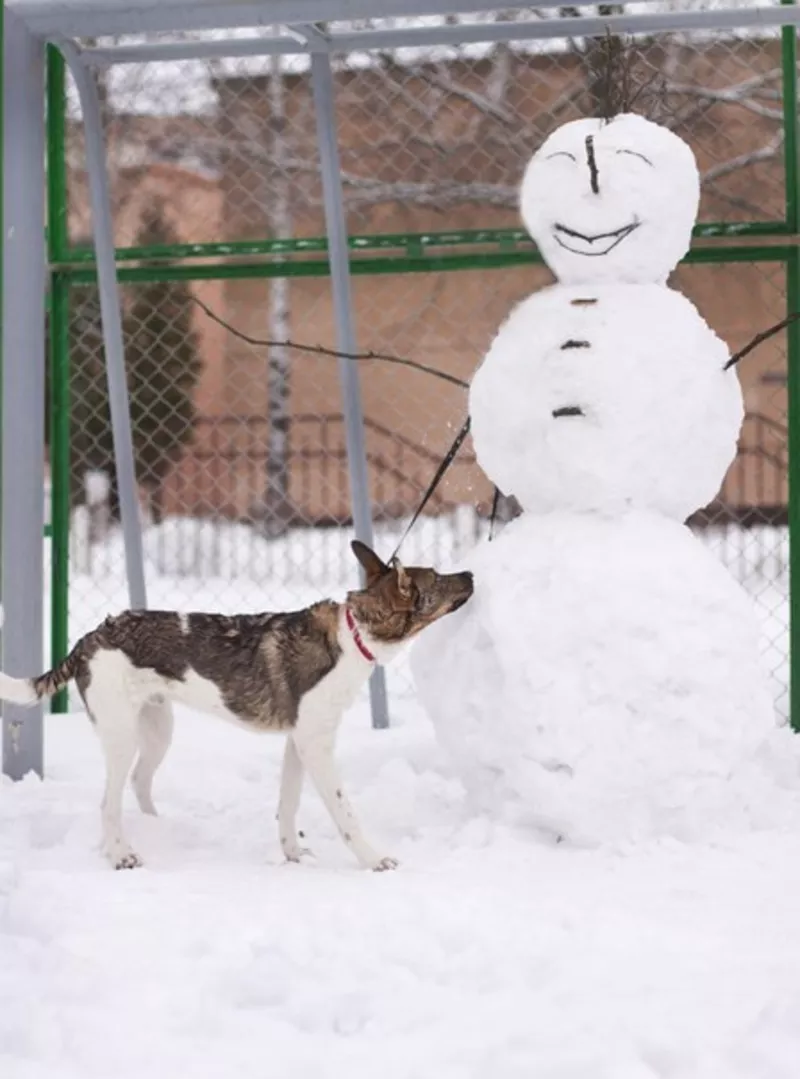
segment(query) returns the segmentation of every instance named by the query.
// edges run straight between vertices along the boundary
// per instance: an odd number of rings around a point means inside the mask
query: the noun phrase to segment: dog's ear
[[[390,571],[389,569],[375,553],[365,544],[358,540],[354,540],[351,544],[351,548],[355,556],[366,572],[367,584],[369,586]]]
[[[395,571],[397,578],[397,585],[399,594],[406,598],[412,594],[412,584],[411,579],[405,568],[396,556],[390,562],[391,569]]]

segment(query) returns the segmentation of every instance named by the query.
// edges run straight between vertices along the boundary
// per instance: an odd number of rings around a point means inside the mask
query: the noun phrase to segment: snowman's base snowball
[[[717,560],[683,526],[656,515],[633,512],[621,518],[557,513],[520,516],[493,543],[480,546],[467,561],[475,575],[476,593],[464,608],[428,629],[412,651],[411,664],[420,698],[477,807],[495,817],[530,826],[580,844],[669,836],[686,839],[708,836],[727,824],[757,828],[788,808],[779,786],[792,786],[798,773],[792,736],[778,731],[759,651],[758,633],[751,600]],[[787,751],[783,772],[772,765]]]

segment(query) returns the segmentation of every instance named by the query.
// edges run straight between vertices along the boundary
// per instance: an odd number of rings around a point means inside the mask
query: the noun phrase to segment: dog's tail
[[[82,652],[77,646],[62,662],[52,669],[35,678],[17,678],[0,672],[0,699],[19,705],[26,706],[33,705],[45,697],[51,697],[76,677],[82,661]]]

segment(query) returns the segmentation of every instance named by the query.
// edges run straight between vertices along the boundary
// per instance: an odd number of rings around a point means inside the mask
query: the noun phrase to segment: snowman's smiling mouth
[[[636,218],[630,223],[614,231],[591,235],[584,234],[558,223],[554,224],[553,235],[557,243],[565,249],[575,254],[592,257],[602,256],[607,254],[640,226],[640,221]]]
[[[552,418],[575,417],[583,417],[585,414],[581,408],[577,406],[563,406],[552,411]]]

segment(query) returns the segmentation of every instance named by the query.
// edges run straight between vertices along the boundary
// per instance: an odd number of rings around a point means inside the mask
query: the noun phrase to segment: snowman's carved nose
[[[593,193],[599,194],[599,175],[595,156],[593,136],[587,136],[585,141],[588,167],[590,172],[590,177],[591,189]]]

